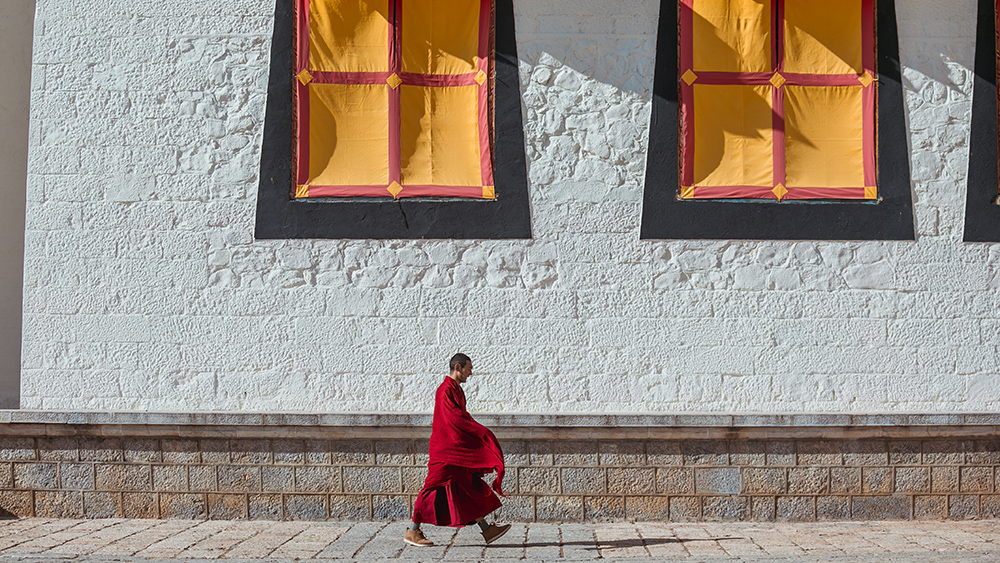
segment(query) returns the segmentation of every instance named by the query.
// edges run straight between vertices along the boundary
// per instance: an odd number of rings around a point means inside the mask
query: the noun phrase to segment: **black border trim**
[[[513,0],[495,0],[495,166],[496,200],[408,200],[293,201],[289,196],[292,174],[292,84],[294,21],[292,0],[276,0],[265,123],[262,148],[255,231],[255,239],[531,239],[530,211],[513,6]]]
[[[881,199],[877,204],[856,202],[790,203],[731,201],[677,201],[678,176],[677,0],[661,0],[658,29],[657,50],[640,239],[882,240],[914,240],[913,212],[896,21],[895,0],[877,0],[877,30],[879,83],[878,104],[878,163]]]
[[[1000,205],[995,205],[998,198],[998,160],[996,22],[995,8],[992,0],[978,0],[977,28],[972,115],[970,142],[964,242],[1000,242]]]

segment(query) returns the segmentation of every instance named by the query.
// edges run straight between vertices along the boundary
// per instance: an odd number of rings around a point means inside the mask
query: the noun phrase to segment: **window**
[[[968,242],[1000,242],[1000,205],[997,205],[1000,188],[998,184],[998,140],[997,71],[999,62],[997,52],[997,0],[979,0],[973,100],[964,240]]]
[[[256,238],[530,238],[530,228],[512,0],[375,0],[277,0],[256,229]]]
[[[648,238],[861,239],[913,239],[913,228],[893,0],[662,0],[641,237]],[[801,205],[810,201],[827,205]]]

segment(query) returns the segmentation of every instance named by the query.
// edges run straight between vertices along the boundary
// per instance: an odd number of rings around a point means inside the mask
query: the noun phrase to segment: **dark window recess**
[[[444,198],[399,199],[375,198],[293,200],[290,196],[293,183],[292,158],[294,0],[276,0],[275,16],[256,216],[255,239],[516,239],[531,238],[530,213],[513,10],[513,0],[497,0],[495,6],[495,146],[494,167],[496,200],[464,200]]]
[[[995,0],[979,0],[974,79],[974,96],[973,100],[964,240],[968,242],[1000,242],[1000,206],[998,202],[998,158],[997,67],[998,61],[996,47],[997,21]]]
[[[678,127],[679,113],[678,72],[678,0],[661,0],[658,30],[656,62],[640,238],[645,239],[752,239],[775,240],[914,240],[914,230],[909,168],[894,0],[876,0],[878,93],[878,183],[880,199],[876,202],[834,201],[706,200],[678,200],[679,182]]]

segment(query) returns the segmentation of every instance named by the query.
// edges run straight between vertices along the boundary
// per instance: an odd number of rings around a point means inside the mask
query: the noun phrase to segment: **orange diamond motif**
[[[397,198],[398,194],[403,190],[400,184],[394,181],[386,188],[392,195],[394,199]]]
[[[689,69],[681,76],[682,80],[690,86],[696,81],[697,75],[690,69]]]
[[[680,197],[682,199],[692,199],[694,196],[694,186],[681,186]]]
[[[877,194],[877,187],[866,186],[864,189],[865,199],[870,200],[877,199],[878,195]]]
[[[477,83],[481,85],[487,80],[487,76],[485,72],[481,70],[475,75],[474,79]]]
[[[307,198],[309,191],[309,185],[296,185],[296,198]]]
[[[779,72],[775,72],[769,80],[772,85],[776,88],[780,88],[786,81],[783,76]]]
[[[775,195],[780,202],[786,194],[787,195],[788,191],[783,185],[779,183],[772,191]]]
[[[308,71],[304,69],[295,77],[300,81],[300,83],[304,85],[308,85],[312,81],[313,77]]]
[[[495,186],[483,186],[482,191],[482,195],[483,199],[495,199]]]
[[[386,83],[393,89],[395,89],[401,84],[401,80],[397,74],[393,73],[386,79]]]
[[[866,72],[857,78],[864,87],[868,87],[874,80],[870,73]]]

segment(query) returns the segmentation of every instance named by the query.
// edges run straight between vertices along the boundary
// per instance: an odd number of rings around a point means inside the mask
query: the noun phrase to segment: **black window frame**
[[[996,5],[994,0],[979,0],[977,14],[977,30],[974,67],[974,86],[970,138],[966,201],[965,225],[963,238],[964,242],[1000,242],[1000,211],[998,187],[998,137],[997,74],[998,68],[997,49],[997,24]]]

